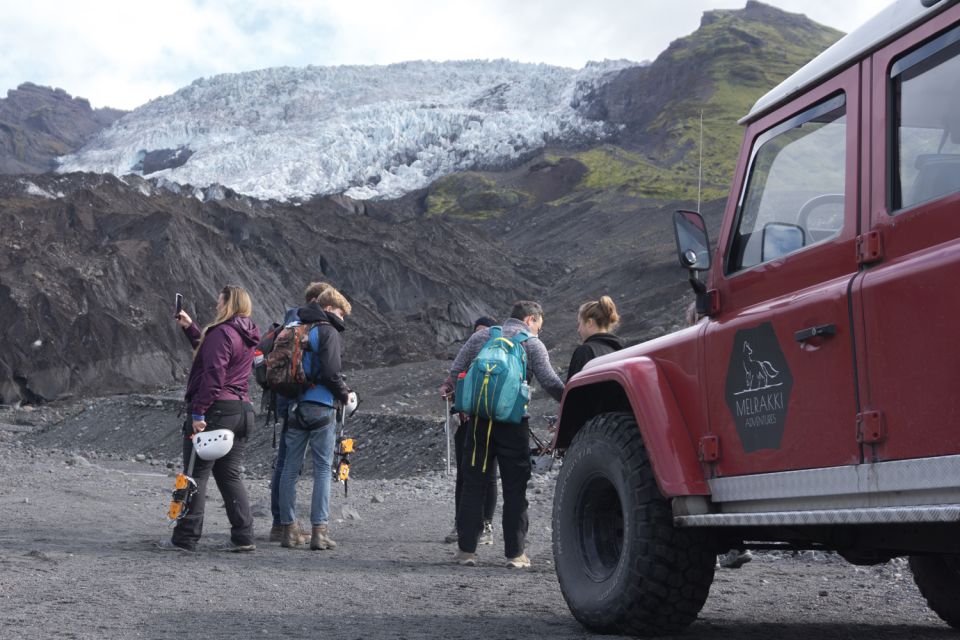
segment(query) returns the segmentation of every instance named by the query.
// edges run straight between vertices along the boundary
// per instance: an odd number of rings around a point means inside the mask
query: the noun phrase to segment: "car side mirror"
[[[692,272],[708,271],[710,267],[711,259],[710,247],[705,223],[700,213],[689,211],[679,210],[674,213],[674,223],[675,237],[680,265]]]
[[[802,227],[795,224],[776,222],[772,222],[765,225],[762,233],[761,256],[761,262],[772,260],[789,254],[805,246],[805,233]]]
[[[710,247],[705,223],[701,215],[697,212],[679,210],[674,213],[674,223],[675,237],[680,264],[689,271],[689,282],[696,295],[696,309],[699,314],[709,314],[713,306],[705,284],[698,279],[699,272],[708,271],[711,263]]]

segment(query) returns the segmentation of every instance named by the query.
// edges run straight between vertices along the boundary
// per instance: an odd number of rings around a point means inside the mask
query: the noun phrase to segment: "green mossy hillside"
[[[498,217],[508,210],[526,203],[529,199],[529,195],[517,190],[502,188],[492,179],[476,172],[465,172],[447,176],[436,181],[430,186],[425,202],[428,216],[444,216],[464,220],[482,220]]]

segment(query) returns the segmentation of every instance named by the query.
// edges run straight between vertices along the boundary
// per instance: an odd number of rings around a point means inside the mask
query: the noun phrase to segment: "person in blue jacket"
[[[311,525],[310,548],[314,550],[333,549],[337,543],[329,536],[329,505],[332,461],[336,442],[336,410],[350,403],[352,392],[347,386],[342,375],[342,333],[345,329],[344,318],[351,313],[351,305],[343,295],[333,287],[328,287],[315,300],[298,310],[298,322],[315,324],[309,332],[310,349],[304,355],[303,369],[311,381],[311,386],[287,406],[287,429],[284,435],[286,456],[280,476],[279,489],[280,520],[283,527],[281,545],[288,548],[304,544],[296,520],[296,483],[308,444],[312,452],[314,476],[311,510]]]
[[[272,525],[269,536],[270,542],[281,542],[283,530],[280,519],[279,496],[280,477],[286,460],[286,449],[285,438],[287,427],[287,410],[289,402],[286,398],[277,394],[276,399],[276,416],[282,417],[283,423],[271,480],[271,505]],[[304,291],[304,298],[307,305],[316,301],[321,293],[333,285],[326,282],[319,281],[310,283]],[[286,326],[299,321],[298,313],[299,307],[287,308],[282,324]]]

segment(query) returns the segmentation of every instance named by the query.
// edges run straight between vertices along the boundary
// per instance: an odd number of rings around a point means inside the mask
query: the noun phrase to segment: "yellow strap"
[[[476,466],[475,462],[476,454],[476,430],[478,422],[476,413],[474,416],[473,441],[474,444],[471,461],[471,468]]]
[[[489,456],[489,444],[492,431],[492,418],[489,419],[485,451],[483,464],[482,468],[482,472],[485,473],[487,468],[487,463]]]
[[[474,419],[474,423],[473,438],[474,446],[471,459],[471,466],[476,466],[476,455],[477,439],[476,428],[478,423],[477,420],[479,413],[480,402],[486,397],[488,388],[489,376],[489,372],[484,377],[480,392],[478,393],[477,402],[473,413]]]

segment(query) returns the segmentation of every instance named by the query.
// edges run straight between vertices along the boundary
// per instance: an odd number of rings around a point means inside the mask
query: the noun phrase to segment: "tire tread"
[[[659,491],[648,455],[633,415],[628,413],[609,413],[596,416],[583,427],[571,443],[570,450],[595,443],[607,442],[616,450],[625,469],[632,470],[626,483],[634,494],[632,519],[638,526],[632,545],[649,551],[645,553],[635,553],[630,565],[626,588],[611,602],[602,602],[593,607],[579,607],[577,611],[568,596],[563,574],[558,571],[562,592],[576,618],[587,627],[597,631],[652,635],[675,633],[692,624],[705,603],[713,578],[714,552],[708,540],[698,532],[681,530],[673,527],[671,506]],[[556,539],[560,530],[558,507],[555,503],[553,528],[555,556],[558,551]],[[563,480],[563,469],[558,484]]]

